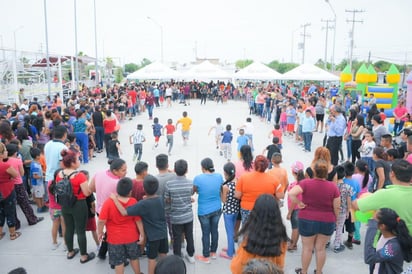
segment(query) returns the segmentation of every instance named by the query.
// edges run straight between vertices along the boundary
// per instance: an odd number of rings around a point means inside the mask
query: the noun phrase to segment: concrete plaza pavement
[[[189,165],[188,178],[192,179],[196,175],[201,173],[200,162],[203,158],[208,157],[212,158],[217,172],[223,173],[223,166],[226,162],[215,147],[214,133],[208,134],[209,128],[215,124],[215,118],[221,117],[224,125],[231,123],[234,135],[232,160],[237,161],[236,146],[237,128],[245,123],[246,117],[251,117],[255,127],[254,138],[255,155],[260,154],[271,141],[268,136],[274,125],[260,121],[257,116],[249,116],[248,104],[243,101],[230,101],[222,105],[208,100],[207,105],[200,105],[200,101],[192,99],[189,106],[174,103],[172,108],[160,107],[154,109],[154,117],[158,117],[161,124],[165,126],[167,118],[172,118],[174,123],[181,117],[183,111],[187,111],[189,116],[193,120],[189,143],[184,146],[182,141],[180,127],[175,134],[172,154],[169,158],[169,164],[172,169],[175,160],[182,159],[188,160]],[[5,226],[6,235],[0,242],[0,273],[5,273],[17,267],[23,267],[31,274],[58,273],[113,273],[108,264],[108,260],[104,261],[97,259],[83,265],[79,263],[79,255],[72,260],[66,260],[66,254],[61,247],[56,251],[51,250],[51,220],[48,213],[37,214],[46,218],[35,226],[28,226],[24,217],[18,207],[18,214],[22,224],[21,230],[22,236],[14,241],[9,240],[9,235]],[[128,163],[128,177],[134,177],[134,164],[132,160],[133,149],[128,140],[128,136],[132,134],[138,123],[142,123],[147,140],[143,146],[143,154],[142,161],[149,163],[149,173],[156,174],[155,161],[155,156],[160,153],[167,153],[165,137],[161,137],[159,147],[153,149],[154,139],[151,128],[152,123],[146,112],[131,121],[122,122],[119,139],[123,153],[122,157]],[[324,269],[324,273],[368,273],[368,266],[363,263],[363,243],[359,246],[354,246],[353,250],[347,250],[336,255],[331,249],[327,249],[327,260]],[[284,137],[282,154],[284,161],[283,166],[289,170],[292,163],[297,160],[302,161],[307,166],[312,160],[313,152],[304,152],[290,137]],[[219,257],[208,265],[198,262],[191,264],[187,263],[188,273],[199,274],[207,274],[211,273],[222,274],[230,273],[230,261]],[[104,153],[100,153],[89,163],[80,168],[88,170],[92,176],[97,171],[109,168]],[[294,268],[300,266],[301,243],[299,243],[297,252],[286,254],[285,273],[295,273]],[[194,203],[194,226],[195,254],[201,254],[201,231],[199,222],[196,215],[196,203]],[[219,224],[219,250],[226,246],[226,234],[222,217]],[[323,134],[314,133],[312,151],[322,144]],[[88,232],[88,252],[96,251],[96,245]],[[140,263],[142,272],[147,274],[147,258],[141,258]],[[286,208],[282,207],[282,213],[289,235],[291,230],[290,224],[286,219]],[[313,273],[315,257],[313,257],[309,273]],[[125,273],[133,273],[132,269],[128,266]],[[366,230],[363,225],[361,231],[363,236]],[[75,247],[78,245],[75,239]]]

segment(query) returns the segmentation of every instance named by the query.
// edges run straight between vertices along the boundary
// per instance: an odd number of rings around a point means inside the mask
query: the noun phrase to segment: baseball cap
[[[291,167],[293,172],[298,173],[296,172],[302,171],[304,170],[304,166],[302,162],[298,161],[297,161],[293,163]]]

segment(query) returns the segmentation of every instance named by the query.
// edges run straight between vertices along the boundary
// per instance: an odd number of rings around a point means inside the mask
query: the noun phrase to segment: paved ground
[[[51,220],[47,213],[40,214],[45,217],[44,221],[32,227],[28,226],[19,209],[19,215],[22,221],[21,236],[17,241],[10,241],[7,235],[0,243],[0,273],[6,273],[12,269],[21,266],[27,269],[29,274],[60,273],[112,273],[107,261],[95,260],[84,265],[80,265],[78,256],[72,261],[67,260],[62,250],[51,251]],[[215,148],[213,134],[207,135],[209,129],[215,122],[215,117],[221,117],[225,126],[228,122],[235,129],[244,123],[249,113],[246,103],[242,102],[231,102],[217,105],[213,102],[207,102],[206,106],[200,106],[198,101],[193,101],[189,107],[177,104],[168,109],[164,107],[155,109],[153,117],[159,117],[161,124],[165,124],[167,118],[172,118],[174,122],[179,118],[184,110],[188,111],[189,115],[193,120],[193,124],[189,142],[187,146],[183,146],[179,130],[175,135],[175,146],[169,161],[171,165],[178,159],[186,159],[189,163],[189,171],[188,178],[192,178],[201,172],[200,167],[200,161],[205,157],[211,157],[214,161],[217,172],[222,172],[224,161]],[[165,138],[161,138],[160,146],[152,150],[153,140],[150,122],[146,113],[133,120],[124,122],[121,129],[120,139],[123,152],[122,157],[128,162],[128,176],[134,176],[134,165],[132,161],[132,148],[128,143],[128,137],[136,127],[137,122],[142,123],[148,140],[144,145],[142,160],[149,163],[149,172],[156,174],[154,157],[159,153],[166,153]],[[327,261],[323,273],[368,273],[368,268],[363,262],[363,245],[355,246],[353,250],[346,250],[338,255],[329,250],[327,252]],[[283,151],[284,159],[283,165],[289,169],[293,161],[300,160],[306,165],[310,164],[313,154],[304,152],[291,139],[285,138]],[[220,258],[207,265],[197,262],[193,265],[188,264],[188,273],[198,274],[213,273],[225,274],[230,272],[230,261]],[[267,137],[273,126],[259,121],[257,117],[252,116],[255,127],[254,143],[256,149],[256,153],[260,153],[271,142]],[[294,253],[287,253],[285,273],[294,273],[294,268],[300,265],[300,255],[301,247],[299,243],[298,251]],[[84,166],[92,174],[99,170],[107,168],[106,160],[102,154],[98,154],[90,163]],[[201,233],[199,221],[195,217],[195,227],[194,234],[196,254],[201,254]],[[222,217],[219,226],[219,250],[226,245],[226,235]],[[322,146],[323,134],[315,133],[312,148],[313,152],[317,146]],[[88,251],[95,251],[96,247],[90,235],[88,235]],[[141,259],[141,270],[147,274],[147,259]],[[131,267],[127,267],[126,273],[132,273]],[[290,233],[290,224],[285,221],[286,226]],[[232,158],[236,161],[236,152]],[[285,216],[285,208],[283,208],[283,216]],[[362,235],[366,229],[362,227]],[[235,143],[232,150],[236,150]],[[311,271],[314,269],[312,262]],[[237,132],[233,131],[236,137]]]

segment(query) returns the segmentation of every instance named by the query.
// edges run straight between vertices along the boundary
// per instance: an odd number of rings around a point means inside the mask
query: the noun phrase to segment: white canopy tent
[[[181,74],[178,72],[168,67],[160,62],[154,62],[142,68],[137,71],[132,73],[127,76],[127,79],[132,80],[164,80],[177,79],[181,78]]]
[[[246,80],[275,80],[282,79],[282,74],[281,74],[274,70],[259,62],[255,62],[251,64],[235,73],[234,74],[233,78],[235,79]]]
[[[192,80],[194,79],[199,81],[222,80],[231,80],[232,76],[228,73],[222,69],[206,60],[206,61],[194,66],[185,72],[182,73],[181,78],[185,80]]]
[[[339,77],[324,70],[314,65],[310,64],[303,64],[299,66],[282,75],[282,79],[287,80],[304,80],[325,81],[339,81]]]

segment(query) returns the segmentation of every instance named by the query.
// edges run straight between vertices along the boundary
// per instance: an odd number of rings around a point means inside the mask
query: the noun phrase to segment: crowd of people
[[[267,273],[283,273],[287,252],[297,252],[299,237],[302,243],[301,265],[295,272],[307,274],[313,252],[317,255],[315,273],[322,273],[326,260],[326,249],[329,245],[336,254],[364,243],[364,260],[369,266],[370,273],[402,273],[404,261],[412,260],[412,212],[405,204],[412,191],[412,129],[402,127],[408,118],[402,99],[394,112],[396,125],[391,133],[384,124],[385,119],[374,103],[360,102],[338,97],[312,86],[300,94],[294,86],[266,85],[235,88],[231,83],[172,83],[114,86],[104,90],[98,86],[90,91],[86,86],[64,103],[57,95],[42,106],[35,98],[30,103],[22,95],[21,104],[5,108],[0,123],[0,240],[7,234],[2,230],[7,220],[10,241],[21,236],[16,211],[17,201],[31,226],[44,219],[36,216],[30,203],[35,203],[38,213],[49,211],[52,221],[52,250],[59,247],[58,233],[63,236],[67,259],[72,259],[80,252],[80,263],[86,263],[97,257],[104,260],[109,254],[109,263],[116,273],[122,273],[129,263],[136,274],[141,272],[139,258],[144,253],[148,258],[148,273],[171,273],[167,265],[174,264],[179,271],[186,271],[182,258],[191,264],[198,262],[207,264],[219,257],[231,261],[231,273],[252,273],[257,268],[266,269]],[[237,98],[238,94],[248,102],[250,118],[237,128],[237,157],[232,156],[232,124],[224,125],[220,116],[208,132],[215,131],[216,147],[227,162],[223,167],[216,168],[211,158],[204,158],[200,164],[202,173],[191,179],[187,178],[188,162],[180,158],[169,168],[169,159],[173,146],[173,133],[181,126],[183,144],[187,145],[192,121],[186,110],[174,125],[172,118],[163,127],[154,113],[157,106],[171,107],[174,100],[187,105],[199,97],[202,103],[213,100],[217,103]],[[152,129],[156,148],[161,135],[167,135],[168,154],[157,154],[156,159],[157,176],[148,175],[148,164],[141,161],[144,141],[148,138],[140,122],[129,140],[133,147],[134,179],[126,177],[128,164],[122,157],[122,151],[118,136],[123,121],[145,113],[153,122]],[[289,138],[307,152],[312,152],[312,138],[314,134],[323,139],[325,147],[316,147],[312,163],[305,169],[303,163],[295,161],[289,170],[280,166],[288,148],[283,145],[283,138]],[[110,168],[88,175],[86,164],[105,150]],[[194,214],[200,222],[202,249],[200,254],[195,255],[193,232]],[[374,210],[374,214],[368,217],[366,236],[362,239],[356,212],[364,213]],[[219,233],[218,224],[223,214],[228,247],[218,250]],[[272,141],[261,154],[255,152],[254,139],[263,137]],[[281,206],[287,206],[292,233],[289,237],[280,212]],[[256,122],[267,122],[274,125],[269,133],[258,133],[253,129]],[[98,254],[88,251],[85,231],[92,231]],[[73,197],[73,204],[63,204],[61,197],[69,192]],[[63,194],[58,186],[67,183],[70,189]],[[193,203],[196,199],[198,212],[193,212]],[[167,256],[170,243],[174,256]],[[343,227],[347,233],[347,239],[343,240]],[[75,232],[79,248],[74,247]],[[288,174],[295,180],[289,184]],[[186,254],[181,253],[185,241]],[[342,147],[348,149],[344,158]]]

